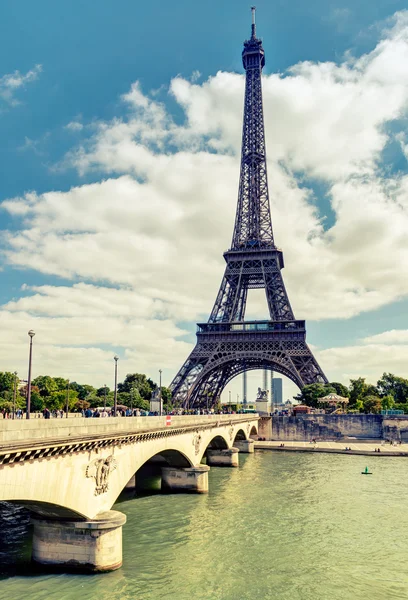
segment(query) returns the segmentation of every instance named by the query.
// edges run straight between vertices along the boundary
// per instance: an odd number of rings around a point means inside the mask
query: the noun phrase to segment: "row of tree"
[[[385,372],[375,385],[367,383],[365,378],[351,379],[349,387],[337,382],[322,384],[318,383],[305,386],[295,399],[311,407],[322,407],[318,400],[332,392],[348,399],[347,410],[359,412],[377,413],[385,409],[401,409],[408,414],[408,380]],[[68,395],[68,406],[70,411],[104,406],[111,407],[114,402],[114,391],[104,386],[96,389],[93,385],[70,382],[64,378],[45,375],[36,378],[32,381],[31,394],[31,412],[43,411],[46,407],[51,410],[65,410]],[[117,401],[119,405],[145,410],[149,410],[149,404],[153,391],[157,389],[157,384],[143,373],[128,374],[123,382],[118,384]],[[15,376],[10,372],[0,372],[0,410],[12,411],[13,403]],[[27,388],[18,384],[16,391],[16,409],[25,409],[26,404]],[[170,389],[162,386],[162,394],[164,410],[172,410]]]
[[[47,407],[50,411],[57,410],[65,410],[67,399],[69,410],[74,411],[105,406],[110,407],[114,405],[114,391],[105,386],[97,388],[91,385],[72,382],[60,377],[53,377],[46,375],[42,375],[32,380],[31,393],[31,412],[43,411]],[[144,374],[135,373],[127,375],[124,381],[118,384],[117,404],[149,411],[150,401],[153,391],[157,389],[156,383]],[[10,372],[0,372],[0,410],[12,411],[14,398],[15,378],[14,374]],[[26,405],[27,389],[26,385],[21,386],[17,379],[15,408],[24,410]],[[171,408],[171,393],[169,389],[163,386],[162,391],[163,402],[166,410]]]
[[[302,403],[312,407],[320,407],[323,405],[319,401],[323,396],[333,393],[346,398],[350,401],[346,406],[348,411],[372,413],[379,413],[383,410],[392,409],[398,409],[408,413],[408,379],[403,378],[389,373],[384,373],[381,379],[378,380],[376,385],[371,384],[366,382],[365,378],[351,379],[348,387],[340,383],[336,382],[325,384],[318,383],[307,385],[302,389],[301,393],[294,397],[294,398]]]

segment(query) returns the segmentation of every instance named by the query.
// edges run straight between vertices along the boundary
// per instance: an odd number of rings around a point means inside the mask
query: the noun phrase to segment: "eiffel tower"
[[[261,40],[256,37],[255,8],[252,7],[252,26],[250,39],[244,42],[242,58],[246,76],[240,177],[237,210],[231,248],[223,254],[226,264],[225,273],[208,323],[198,323],[197,344],[171,384],[173,401],[176,405],[190,408],[211,406],[219,397],[226,384],[240,373],[254,369],[268,369],[285,375],[301,388],[306,384],[328,381],[306,342],[305,320],[295,320],[282,277],[281,270],[284,266],[283,253],[274,243],[268,189],[261,79],[265,58]],[[248,289],[265,289],[270,316],[270,321],[244,321]]]

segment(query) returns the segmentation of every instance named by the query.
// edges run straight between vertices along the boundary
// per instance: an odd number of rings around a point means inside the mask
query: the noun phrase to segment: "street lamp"
[[[69,404],[69,398],[70,382],[68,378],[67,383],[67,387],[66,404],[66,418],[68,418]]]
[[[16,401],[17,383],[17,372],[14,372],[14,381],[13,400],[13,417],[11,418],[15,419],[16,411]]]
[[[106,384],[104,384],[104,414],[106,411]]]
[[[159,369],[159,392],[160,410],[160,416],[162,416],[163,412],[162,393],[162,371],[163,370]]]
[[[119,359],[120,358],[116,355],[114,356],[115,366],[115,375],[114,394],[114,415],[116,418],[117,414],[117,363]]]
[[[28,334],[30,338],[29,359],[28,381],[27,386],[27,395],[26,414],[26,418],[29,419],[30,417],[31,391],[31,380],[32,358],[32,350],[33,338],[35,334],[34,330],[30,330],[29,329]]]

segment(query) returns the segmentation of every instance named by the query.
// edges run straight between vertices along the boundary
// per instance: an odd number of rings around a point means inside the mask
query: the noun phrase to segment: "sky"
[[[207,321],[224,271],[223,253],[231,242],[238,187],[244,78],[241,60],[242,43],[250,34],[250,6],[242,0],[194,3],[185,0],[140,2],[133,0],[57,3],[47,0],[5,0],[0,27],[0,370],[17,371],[22,379],[27,378],[28,329],[34,329],[33,375],[48,374],[112,388],[115,353],[119,356],[119,381],[130,372],[144,372],[157,381],[160,368],[168,385],[194,346],[196,322]],[[263,86],[269,184],[275,240],[285,253],[284,281],[297,319],[307,319],[307,339],[329,380],[345,382],[362,375],[374,384],[385,370],[408,378],[408,135],[408,11],[401,0],[282,2],[257,1],[257,33],[263,40],[266,57]],[[247,318],[268,318],[263,291],[250,293]],[[240,378],[228,385],[222,397],[241,395]],[[260,372],[249,373],[250,397],[261,383]],[[285,380],[284,397],[296,394],[296,387]]]

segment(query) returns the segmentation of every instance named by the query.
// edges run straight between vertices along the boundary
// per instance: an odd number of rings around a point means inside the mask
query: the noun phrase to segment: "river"
[[[98,575],[47,575],[29,572],[30,534],[25,511],[5,504],[1,510],[0,551],[0,597],[15,600],[271,600],[385,600],[408,599],[408,530],[408,461],[404,458],[349,456],[258,451],[253,455],[240,455],[240,469],[211,468],[209,495],[171,495],[151,494],[118,502],[115,508],[127,514],[128,521],[123,530],[124,565],[119,571]],[[367,464],[374,475],[360,475]]]

